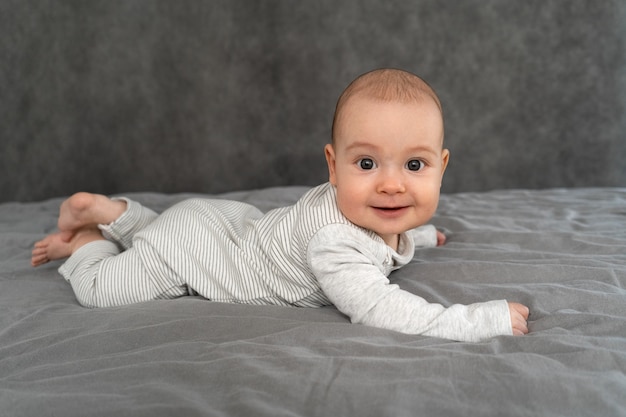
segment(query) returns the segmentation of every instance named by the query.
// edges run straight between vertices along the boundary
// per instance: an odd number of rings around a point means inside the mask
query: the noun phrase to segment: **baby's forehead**
[[[377,132],[396,117],[395,121],[401,124],[405,121],[411,124],[416,123],[421,126],[425,126],[425,130],[416,128],[420,131],[429,131],[432,135],[427,135],[439,146],[443,146],[443,133],[444,129],[443,116],[437,102],[431,98],[427,96],[414,100],[382,100],[378,98],[365,95],[355,95],[344,101],[344,106],[335,121],[333,142],[337,144],[341,142],[345,146],[351,145],[351,140],[360,139],[365,132]]]
[[[346,98],[342,104],[342,108],[338,109],[338,114],[348,114],[356,112],[360,110],[365,106],[384,106],[386,105],[393,106],[397,105],[415,108],[415,112],[428,112],[432,109],[436,110],[442,118],[443,117],[439,103],[435,98],[427,94],[413,97],[391,98],[381,98],[377,96],[364,93],[359,93]]]

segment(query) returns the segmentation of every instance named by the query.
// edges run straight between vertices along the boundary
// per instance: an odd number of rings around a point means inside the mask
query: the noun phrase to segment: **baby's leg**
[[[124,199],[125,211],[112,222],[99,224],[98,227],[102,232],[104,237],[115,242],[120,245],[122,249],[126,250],[133,246],[133,239],[136,233],[142,230],[156,219],[158,216],[155,212],[130,199]]]
[[[180,286],[173,282],[162,282],[160,287],[156,286],[144,266],[135,247],[120,253],[118,247],[113,242],[106,240],[98,240],[82,246],[61,267],[59,271],[71,285],[79,302],[86,307],[108,307],[134,303],[163,298],[174,298],[189,294],[186,286]]]

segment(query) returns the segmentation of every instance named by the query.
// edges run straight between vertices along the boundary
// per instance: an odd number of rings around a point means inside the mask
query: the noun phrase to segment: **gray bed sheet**
[[[28,264],[32,243],[54,230],[60,199],[31,203],[0,204],[0,416],[15,416],[427,416],[617,416],[626,414],[626,189],[590,188],[531,191],[514,190],[444,195],[433,223],[448,233],[448,243],[442,247],[417,250],[413,263],[391,275],[392,282],[431,301],[447,305],[500,298],[519,301],[531,307],[530,334],[524,337],[498,337],[482,343],[461,343],[350,324],[334,307],[317,309],[219,304],[193,297],[113,308],[89,310],[78,305],[69,285],[57,274],[58,261],[33,270]],[[219,196],[250,202],[264,210],[294,202],[306,189],[302,187],[286,187],[225,194]],[[190,195],[138,194],[130,196],[159,211]]]

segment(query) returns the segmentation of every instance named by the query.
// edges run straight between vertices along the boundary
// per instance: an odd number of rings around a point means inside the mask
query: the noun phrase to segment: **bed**
[[[523,302],[531,308],[529,336],[503,336],[479,343],[462,343],[352,324],[332,306],[318,309],[220,304],[194,297],[91,310],[78,305],[69,285],[57,274],[58,261],[36,269],[29,267],[29,247],[44,234],[54,230],[60,198],[28,203],[11,202],[0,204],[0,414],[8,416],[169,416],[411,416],[415,415],[618,416],[626,411],[626,188],[583,188],[575,189],[519,190],[445,194],[433,223],[449,236],[446,246],[417,250],[413,262],[390,277],[403,288],[444,305],[502,298]],[[293,203],[308,187],[274,187],[212,196],[250,202],[264,210]],[[134,193],[129,196],[159,211],[192,194]]]
[[[622,0],[532,1],[472,0],[321,0],[313,2],[229,0],[54,1],[0,1],[0,383],[0,417],[82,416],[361,416],[626,416],[626,4]],[[76,191],[129,196],[159,211],[191,195],[248,201],[263,210],[294,203],[307,189],[328,180],[322,147],[329,141],[334,105],[343,88],[358,75],[378,67],[397,67],[419,74],[434,87],[442,101],[450,163],[445,174],[440,205],[432,223],[448,234],[446,246],[416,250],[412,263],[391,275],[392,282],[431,301],[446,305],[504,298],[530,306],[529,336],[499,337],[479,343],[461,343],[352,324],[333,307],[316,309],[218,304],[196,297],[93,310],[79,306],[70,287],[57,272],[60,261],[33,268],[28,263],[33,243],[54,230],[60,202]]]

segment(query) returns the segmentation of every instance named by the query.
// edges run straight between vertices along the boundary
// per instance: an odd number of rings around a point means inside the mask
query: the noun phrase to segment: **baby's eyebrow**
[[[381,148],[371,143],[365,142],[356,141],[348,145],[345,149],[349,151],[355,149],[359,149],[363,148],[364,149],[375,150]]]
[[[379,150],[385,148],[382,146],[378,146],[374,144],[366,142],[361,142],[357,141],[357,142],[352,143],[346,147],[346,151],[365,150],[370,151],[374,151]],[[432,147],[428,146],[417,146],[406,149],[406,154],[415,154],[415,155],[427,153],[429,154],[436,155],[438,150]]]
[[[409,151],[414,154],[419,154],[428,153],[433,155],[437,155],[438,151],[435,149],[431,147],[423,146],[417,146],[419,147],[411,148]]]

